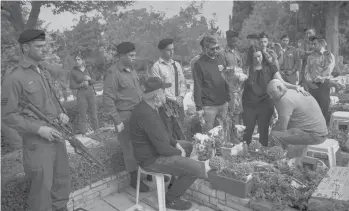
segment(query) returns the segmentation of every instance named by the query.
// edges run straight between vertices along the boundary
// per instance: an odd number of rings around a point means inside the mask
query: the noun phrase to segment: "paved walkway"
[[[137,211],[135,206],[136,202],[136,190],[131,187],[129,187],[120,193],[115,193],[108,196],[100,200],[96,201],[92,204],[83,208],[89,211]],[[140,211],[158,211],[157,195],[155,186],[155,182],[150,183],[146,182],[151,187],[151,191],[147,193],[140,193],[140,203],[141,209],[137,209]],[[189,211],[215,211],[207,207],[197,205],[194,202],[192,207]],[[175,211],[171,209],[167,209],[167,211]]]

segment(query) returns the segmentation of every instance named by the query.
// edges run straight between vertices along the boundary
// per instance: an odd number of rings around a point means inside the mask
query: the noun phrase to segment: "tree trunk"
[[[35,28],[37,24],[39,15],[40,13],[40,9],[42,5],[42,2],[38,1],[32,1],[31,5],[32,7],[27,23],[25,27],[26,29]]]
[[[327,49],[334,54],[336,61],[335,70],[333,71],[341,71],[338,69],[339,49],[339,34],[338,30],[339,24],[339,6],[338,2],[327,2],[328,4],[327,5],[325,17],[326,21],[326,37],[327,45],[328,43]]]

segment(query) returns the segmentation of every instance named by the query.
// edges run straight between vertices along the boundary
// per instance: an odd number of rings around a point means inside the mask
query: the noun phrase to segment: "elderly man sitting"
[[[172,84],[162,82],[160,78],[152,77],[145,82],[145,89],[143,99],[133,110],[130,119],[130,139],[133,145],[136,160],[140,162],[140,166],[147,171],[168,174],[178,177],[169,189],[166,195],[166,207],[177,210],[186,210],[191,208],[191,203],[180,198],[197,178],[204,174],[204,170],[201,163],[186,157],[189,157],[193,148],[189,142],[183,141],[176,141],[167,132],[165,125],[158,112],[158,108],[166,102],[166,98],[164,89],[170,87]]]
[[[270,137],[273,141],[279,142],[283,145],[284,149],[289,145],[315,145],[323,143],[328,132],[325,119],[315,98],[310,95],[305,95],[295,90],[287,89],[281,81],[274,79],[268,84],[267,91],[270,96],[273,100],[278,114],[278,120],[275,126],[271,132]]]

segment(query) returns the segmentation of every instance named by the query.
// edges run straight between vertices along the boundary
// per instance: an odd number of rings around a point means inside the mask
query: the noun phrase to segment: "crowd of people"
[[[204,119],[203,132],[212,129],[216,118],[220,116],[224,118],[231,112],[237,121],[247,126],[242,140],[250,144],[256,123],[259,131],[259,142],[268,148],[271,142],[280,144],[285,150],[290,145],[310,145],[324,142],[327,131],[326,121],[329,104],[329,78],[334,66],[334,55],[326,49],[326,40],[314,34],[314,30],[307,30],[308,37],[306,48],[301,50],[289,45],[290,39],[286,34],[280,38],[281,44],[273,44],[271,49],[267,33],[252,34],[247,37],[250,42],[248,50],[244,53],[237,52],[237,45],[239,34],[229,30],[226,34],[227,45],[221,50],[216,34],[206,34],[199,38],[203,52],[192,60],[191,65],[194,82],[193,96],[197,114]],[[207,174],[201,163],[190,158],[193,147],[186,139],[182,128],[184,116],[183,99],[187,91],[185,79],[181,65],[173,59],[175,44],[171,37],[159,41],[158,46],[161,56],[153,65],[144,86],[141,86],[139,78],[134,68],[136,56],[136,46],[131,42],[122,42],[116,46],[115,63],[104,78],[103,103],[105,114],[113,121],[122,149],[126,170],[131,174],[131,186],[137,188],[137,171],[139,167],[151,172],[157,172],[172,175],[169,188],[166,194],[166,206],[171,209],[186,210],[191,207],[191,203],[180,198],[197,178],[206,178]],[[49,118],[58,120],[61,124],[66,124],[70,121],[64,109],[52,88],[52,79],[49,71],[39,64],[45,57],[45,32],[41,30],[29,29],[21,34],[18,40],[23,56],[18,65],[8,73],[3,83],[2,104],[2,126],[15,130],[22,137],[24,170],[31,180],[31,189],[28,198],[29,209],[35,211],[59,210],[64,211],[71,191],[69,167],[66,146],[60,131],[48,126],[30,111],[20,106],[21,101],[30,102]],[[93,74],[86,69],[83,54],[74,55],[77,63],[71,73],[70,87],[77,90],[79,114],[79,133],[86,134],[86,114],[89,110],[93,131],[99,128],[96,112],[96,99],[93,87],[95,82]],[[140,192],[147,192],[150,188],[141,181]],[[277,121],[270,130],[273,115],[277,117]],[[247,75],[243,80],[237,76],[242,73]]]

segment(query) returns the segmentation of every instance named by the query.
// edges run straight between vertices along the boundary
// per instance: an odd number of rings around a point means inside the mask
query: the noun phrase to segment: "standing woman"
[[[87,120],[86,115],[88,109],[89,111],[89,117],[91,121],[93,131],[97,130],[99,127],[97,116],[96,99],[96,94],[93,86],[96,82],[94,75],[90,70],[86,68],[86,64],[81,53],[79,53],[75,56],[76,64],[73,68],[70,79],[70,88],[77,90],[77,103],[79,115],[79,121],[78,126],[79,132],[83,135],[87,135]]]
[[[252,49],[247,56],[252,58],[252,65],[249,66],[249,74],[248,78],[245,82],[245,87],[243,93],[242,99],[243,111],[243,121],[246,128],[243,139],[248,145],[251,141],[255,126],[257,121],[259,132],[259,142],[264,146],[268,146],[268,141],[269,129],[270,121],[274,111],[274,105],[271,99],[267,93],[266,88],[269,82],[273,79],[278,79],[284,83],[287,88],[294,89],[301,92],[305,95],[309,95],[302,87],[285,82],[282,78],[275,64],[271,63],[266,57],[261,48],[252,47]]]

